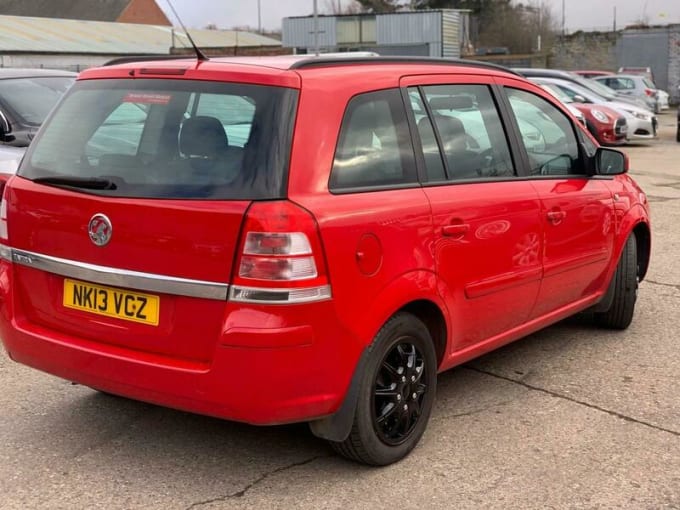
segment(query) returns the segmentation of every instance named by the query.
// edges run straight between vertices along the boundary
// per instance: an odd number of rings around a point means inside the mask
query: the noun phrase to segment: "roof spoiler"
[[[141,62],[152,61],[179,60],[185,60],[194,59],[193,55],[131,55],[133,56],[119,57],[103,63],[104,66],[110,66],[122,64]]]

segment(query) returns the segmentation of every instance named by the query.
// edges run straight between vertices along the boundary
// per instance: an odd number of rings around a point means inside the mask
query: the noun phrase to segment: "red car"
[[[0,336],[12,360],[102,391],[194,412],[261,425],[305,421],[343,456],[372,465],[390,464],[409,454],[423,434],[433,405],[438,372],[451,368],[576,313],[589,309],[601,326],[625,329],[633,319],[638,281],[644,279],[650,256],[649,206],[643,192],[629,175],[627,157],[616,150],[600,148],[564,107],[542,89],[510,71],[489,64],[426,59],[289,57],[199,60],[185,59],[126,63],[84,71],[41,128],[4,192],[0,209]]]
[[[580,103],[575,101],[561,89],[553,84],[537,81],[540,86],[568,107],[580,113],[582,117],[581,121],[585,124],[588,130],[601,145],[612,146],[621,145],[627,142],[627,119],[615,110],[603,105],[588,103]]]
[[[627,120],[617,111],[604,105],[585,103],[575,103],[571,104],[583,113],[588,131],[593,135],[600,144],[604,146],[617,146],[627,143]]]

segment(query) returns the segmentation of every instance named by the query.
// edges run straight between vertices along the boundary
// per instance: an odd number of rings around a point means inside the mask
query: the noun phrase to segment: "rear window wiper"
[[[117,189],[117,185],[112,181],[108,179],[92,177],[92,178],[58,176],[54,176],[50,177],[40,177],[33,179],[33,182],[57,186],[73,187],[77,188],[99,190],[113,190]]]

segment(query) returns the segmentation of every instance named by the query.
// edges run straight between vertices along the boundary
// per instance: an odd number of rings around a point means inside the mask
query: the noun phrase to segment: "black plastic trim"
[[[338,442],[344,441],[349,435],[352,429],[362,377],[364,376],[369,356],[369,348],[367,346],[362,353],[358,361],[348,389],[344,399],[338,410],[334,413],[326,417],[309,422],[309,426],[313,434],[317,437],[328,440]]]
[[[119,57],[111,60],[104,63],[103,66],[110,66],[130,63],[134,63],[152,61],[164,61],[183,60],[192,61],[196,60],[196,55],[135,55],[133,56]]]
[[[461,59],[449,59],[430,57],[401,57],[395,56],[373,57],[357,57],[353,58],[335,57],[328,57],[324,58],[323,54],[319,56],[312,56],[308,59],[300,60],[292,63],[289,69],[298,69],[329,66],[342,66],[360,64],[415,64],[438,65],[453,67],[459,66],[500,71],[520,77],[524,76],[506,67],[499,65],[480,61]]]

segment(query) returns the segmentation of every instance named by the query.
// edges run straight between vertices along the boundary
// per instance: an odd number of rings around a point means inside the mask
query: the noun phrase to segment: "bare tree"
[[[361,5],[355,0],[326,0],[325,5],[325,11],[331,14],[337,15],[342,14],[356,14],[362,12]]]

